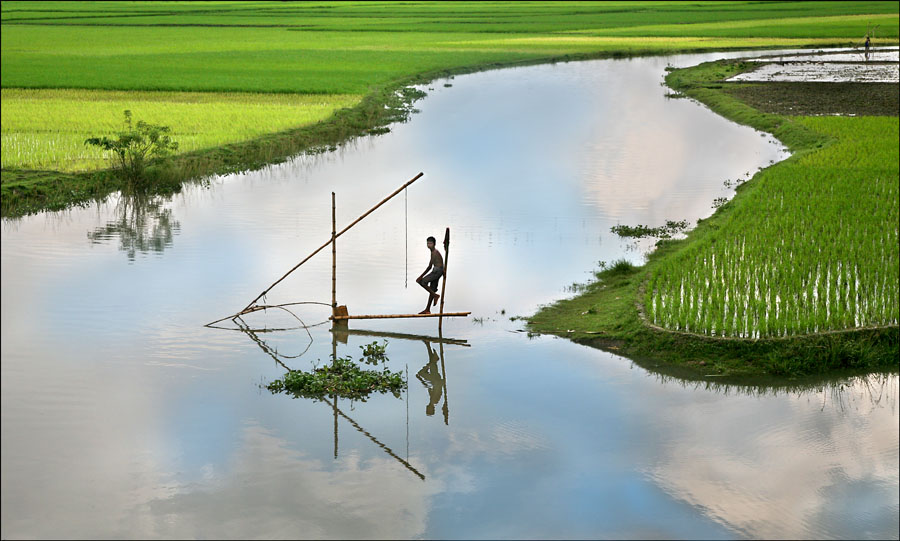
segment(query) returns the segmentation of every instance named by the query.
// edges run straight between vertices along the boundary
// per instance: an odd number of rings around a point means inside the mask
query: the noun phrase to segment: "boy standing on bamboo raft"
[[[431,256],[428,267],[423,272],[416,280],[419,285],[428,291],[429,295],[426,307],[420,314],[430,314],[430,307],[437,304],[438,299],[440,296],[437,292],[437,288],[439,280],[443,276],[444,266],[443,258],[440,253],[436,248],[436,239],[432,236],[428,236],[426,244],[431,254]]]

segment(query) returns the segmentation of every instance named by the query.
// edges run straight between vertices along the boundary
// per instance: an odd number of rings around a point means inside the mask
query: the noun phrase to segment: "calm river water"
[[[643,252],[608,232],[616,223],[658,225],[667,220],[710,216],[713,199],[732,195],[722,181],[744,178],[786,154],[770,137],[725,120],[692,101],[666,98],[662,80],[666,65],[692,65],[724,54],[558,64],[487,72],[434,82],[410,122],[328,153],[188,188],[174,199],[133,205],[124,202],[3,222],[2,244],[2,537],[488,537],[702,537],[894,537],[898,535],[898,377],[882,374],[794,391],[685,382],[656,375],[621,357],[551,337],[528,337],[518,319],[588,279],[599,262],[625,257],[639,264]],[[426,296],[413,282],[428,262],[424,238],[452,228],[446,311],[473,311],[471,318],[444,321],[444,342],[383,334],[438,335],[435,320],[352,321],[350,333],[335,337],[338,355],[359,355],[362,344],[386,338],[390,368],[406,373],[410,385],[403,396],[375,395],[366,402],[320,402],[272,394],[260,386],[292,369],[326,363],[334,347],[329,327],[251,335],[202,325],[236,310],[330,236],[331,192],[336,192],[339,228],[420,171],[426,176],[338,240],[337,299],[354,313],[405,313],[421,311]],[[270,293],[267,302],[330,301],[331,250],[324,251]],[[272,312],[246,318],[255,327],[287,325],[287,319]],[[329,308],[310,305],[296,311],[309,324],[325,320]]]

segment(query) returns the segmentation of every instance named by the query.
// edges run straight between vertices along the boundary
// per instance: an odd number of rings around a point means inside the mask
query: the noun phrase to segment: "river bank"
[[[681,54],[739,50],[748,49],[743,44],[731,47],[692,45],[681,47],[649,43],[646,47],[559,55],[522,60],[494,61],[462,67],[433,70],[409,76],[372,90],[355,106],[338,110],[330,118],[307,126],[270,134],[250,140],[177,155],[162,163],[157,162],[148,168],[147,195],[168,195],[179,192],[185,183],[200,182],[217,175],[254,171],[270,165],[281,163],[299,154],[315,154],[334,150],[339,146],[362,136],[384,133],[392,123],[405,122],[414,111],[413,104],[426,93],[413,87],[431,84],[435,80],[484,71],[526,66],[611,58],[634,58],[667,54]],[[100,202],[117,191],[128,191],[128,186],[110,169],[82,172],[4,168],[0,172],[0,217],[11,218],[46,211],[53,211]],[[775,49],[780,45],[765,45],[757,49],[761,51]],[[829,45],[838,46],[847,45],[844,40],[837,40]]]
[[[729,85],[724,80],[753,66],[739,60],[725,60],[673,71],[665,79],[672,89],[698,101],[726,118],[772,134],[789,147],[794,156],[769,167],[738,187],[735,197],[681,240],[660,240],[644,266],[618,265],[598,273],[582,294],[540,309],[529,321],[531,331],[565,336],[578,342],[623,353],[650,367],[662,366],[688,377],[804,376],[832,371],[851,371],[896,370],[900,337],[896,322],[864,328],[828,328],[827,332],[793,333],[788,336],[762,336],[757,339],[722,336],[722,331],[707,333],[664,328],[648,320],[646,301],[652,297],[647,289],[651,278],[663,272],[672,272],[672,264],[690,265],[682,255],[704,243],[723,239],[717,232],[730,226],[745,204],[759,196],[761,184],[769,186],[788,181],[794,166],[810,154],[849,144],[849,137],[822,129],[798,117],[759,111],[737,97],[771,94],[765,84]],[[873,130],[883,145],[868,148],[872,153],[888,152],[880,157],[890,164],[890,149],[896,145],[896,117],[883,117]],[[834,164],[846,172],[858,166],[845,157],[843,164]],[[887,172],[886,179],[896,185],[897,175],[895,170]],[[798,102],[804,95],[793,92],[793,99]],[[895,198],[884,200],[886,205],[897,204]],[[894,114],[889,105],[883,113]],[[865,122],[861,119],[847,119],[848,122]],[[884,88],[877,88],[876,93],[884,95]],[[881,271],[891,273],[890,264]]]
[[[176,141],[182,140],[181,154],[149,171],[152,193],[167,194],[180,190],[183,184],[233,172],[257,170],[300,154],[332,149],[361,136],[385,132],[388,124],[404,119],[417,95],[407,87],[458,74],[499,68],[599,58],[620,58],[693,52],[858,45],[859,24],[882,24],[878,43],[896,41],[896,7],[890,3],[865,4],[841,3],[826,6],[737,4],[728,10],[674,3],[622,5],[540,3],[507,7],[458,5],[435,11],[415,3],[384,6],[326,3],[313,10],[305,6],[223,4],[213,11],[197,6],[146,3],[139,5],[65,7],[27,2],[7,2],[2,9],[4,67],[2,88],[46,93],[47,99],[29,98],[28,108],[15,109],[16,96],[4,96],[4,161],[0,178],[0,216],[11,217],[98,201],[125,186],[104,168],[99,150],[86,151],[82,140],[114,131],[123,111],[96,107],[97,103],[126,102],[137,119],[170,126]],[[275,96],[298,103],[319,95],[318,114],[279,113],[273,108],[269,115],[290,116],[269,121],[255,108]],[[215,108],[216,94],[231,96],[226,107]],[[68,92],[80,95],[62,105]],[[323,111],[336,111],[325,120]]]

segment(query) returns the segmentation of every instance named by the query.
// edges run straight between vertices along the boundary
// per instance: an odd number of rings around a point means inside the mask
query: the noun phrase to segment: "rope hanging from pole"
[[[405,271],[404,288],[408,290],[408,187],[404,191],[404,200],[405,210],[404,214],[405,222],[404,232],[405,240]]]
[[[326,242],[320,246],[298,263],[265,289],[244,308],[240,311],[230,316],[220,319],[213,323],[229,319],[263,308],[256,304],[260,299],[264,299],[269,291],[286,278],[306,262],[358,223],[409,186],[425,174],[420,172],[377,204],[368,210],[340,231],[335,234]]]

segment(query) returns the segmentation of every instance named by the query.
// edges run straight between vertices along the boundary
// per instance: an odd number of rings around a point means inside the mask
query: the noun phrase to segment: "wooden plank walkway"
[[[471,312],[453,312],[451,313],[410,314],[396,314],[374,315],[347,315],[333,316],[328,319],[335,320],[366,319],[384,319],[407,318],[447,317],[465,317],[471,314]]]

